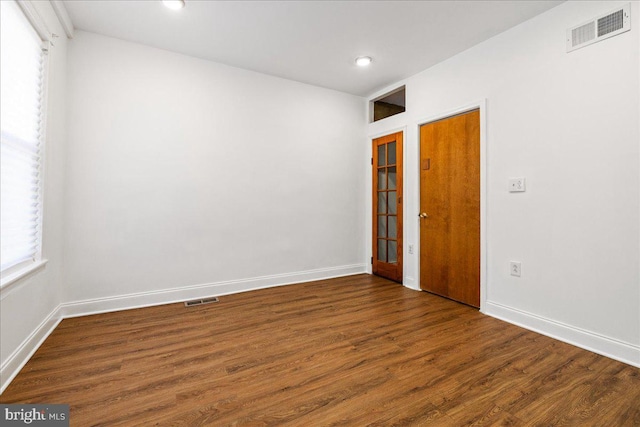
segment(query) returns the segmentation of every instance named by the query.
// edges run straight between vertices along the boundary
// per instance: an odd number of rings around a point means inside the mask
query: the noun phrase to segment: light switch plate
[[[509,178],[508,182],[508,186],[509,192],[524,192],[525,190],[525,178],[523,177],[519,177],[517,178]]]
[[[521,262],[514,261],[510,261],[510,273],[512,276],[521,277]]]

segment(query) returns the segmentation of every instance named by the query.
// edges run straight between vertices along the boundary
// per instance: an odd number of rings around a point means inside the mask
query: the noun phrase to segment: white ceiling
[[[76,28],[285,78],[363,96],[367,96],[388,85],[417,73],[553,7],[562,1],[283,1],[204,1],[186,0],[186,7],[179,11],[168,10],[159,0],[128,1],[68,0],[64,3]],[[372,56],[374,61],[367,69],[356,67],[354,60],[360,55]]]

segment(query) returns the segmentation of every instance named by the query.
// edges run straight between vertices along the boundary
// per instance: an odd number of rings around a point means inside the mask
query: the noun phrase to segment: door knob
[[[428,218],[428,214],[424,212],[423,212],[418,215],[421,219],[423,219]]]

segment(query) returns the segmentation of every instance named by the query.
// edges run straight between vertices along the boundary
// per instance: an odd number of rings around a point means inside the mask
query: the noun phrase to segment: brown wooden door
[[[476,307],[480,305],[480,132],[479,109],[421,126],[420,135],[420,287],[425,290]]]
[[[403,134],[400,132],[373,140],[373,154],[372,165],[373,187],[373,273],[401,283],[403,270],[402,263],[402,237],[403,233],[402,220],[402,150]]]

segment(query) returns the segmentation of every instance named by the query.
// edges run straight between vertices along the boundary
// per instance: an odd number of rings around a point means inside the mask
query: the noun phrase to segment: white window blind
[[[41,155],[43,140],[44,69],[45,55],[43,43],[15,1],[4,1],[0,2],[0,56],[0,81],[1,171],[0,192],[1,252],[0,271],[5,272],[13,267],[38,260],[40,256],[41,228]]]

